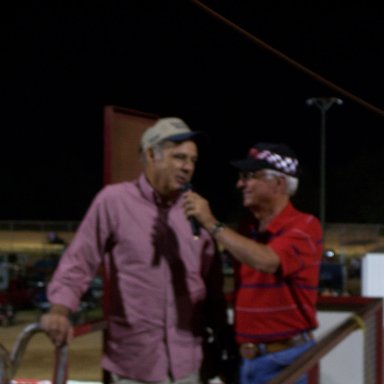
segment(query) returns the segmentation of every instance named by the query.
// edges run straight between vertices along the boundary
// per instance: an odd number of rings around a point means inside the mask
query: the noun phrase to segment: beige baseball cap
[[[141,150],[145,150],[166,140],[177,142],[182,142],[194,138],[203,133],[199,131],[192,131],[186,123],[182,119],[175,117],[168,117],[166,118],[161,118],[152,126],[147,129],[143,134],[141,138]]]

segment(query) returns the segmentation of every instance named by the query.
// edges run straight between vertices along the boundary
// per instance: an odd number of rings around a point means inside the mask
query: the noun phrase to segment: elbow
[[[280,267],[280,261],[277,257],[277,259],[270,259],[262,263],[257,263],[251,267],[259,271],[264,273],[273,274],[277,273]]]

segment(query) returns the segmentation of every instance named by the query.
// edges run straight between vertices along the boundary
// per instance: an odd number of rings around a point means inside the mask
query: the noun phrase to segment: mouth
[[[180,187],[182,187],[190,182],[190,180],[184,177],[176,177],[176,183],[179,184]]]

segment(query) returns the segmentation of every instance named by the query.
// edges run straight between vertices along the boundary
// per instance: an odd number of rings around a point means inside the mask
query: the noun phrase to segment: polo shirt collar
[[[286,224],[290,217],[293,217],[297,211],[294,207],[292,203],[289,201],[285,207],[283,209],[268,225],[266,229],[268,231],[272,233],[274,233],[279,230],[280,230],[283,224]]]

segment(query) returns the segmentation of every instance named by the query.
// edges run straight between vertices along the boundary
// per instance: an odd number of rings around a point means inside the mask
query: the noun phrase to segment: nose
[[[237,182],[236,183],[236,188],[240,189],[244,187],[245,185],[245,180],[242,178],[238,178]]]
[[[195,164],[194,160],[190,159],[185,159],[185,161],[183,163],[183,169],[185,170],[189,170],[187,171],[193,172],[195,168]]]

